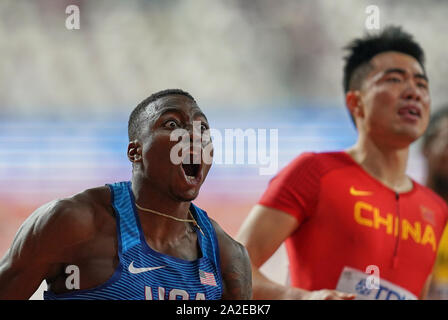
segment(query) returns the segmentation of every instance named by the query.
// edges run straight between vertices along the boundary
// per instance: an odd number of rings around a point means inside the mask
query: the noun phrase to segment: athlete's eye
[[[179,124],[174,120],[169,120],[165,122],[164,126],[170,129],[175,129],[179,128]]]
[[[418,84],[417,82],[417,86],[424,89],[427,89],[428,87],[427,83],[422,82],[419,82]]]
[[[390,77],[386,79],[387,82],[398,83],[402,82],[401,81],[401,79],[397,77]]]
[[[211,133],[208,127],[204,125],[205,126],[201,126],[201,137],[203,145],[206,145],[213,141],[212,140]],[[203,129],[205,130],[202,130]]]
[[[201,131],[202,133],[209,129],[207,125],[203,123],[201,125]]]

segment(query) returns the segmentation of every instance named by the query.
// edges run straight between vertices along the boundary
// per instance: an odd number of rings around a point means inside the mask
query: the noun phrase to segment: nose
[[[199,124],[195,121],[193,121],[193,123],[187,126],[187,128],[190,138],[190,143],[197,143],[200,145],[202,137],[201,126],[200,121]]]
[[[421,101],[422,99],[421,93],[415,81],[413,80],[409,80],[403,93],[403,95],[404,99],[409,100]]]

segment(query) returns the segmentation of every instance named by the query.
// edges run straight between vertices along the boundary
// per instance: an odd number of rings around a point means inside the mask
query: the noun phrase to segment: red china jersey
[[[328,153],[305,153],[295,159],[271,180],[268,188],[260,199],[259,204],[282,211],[295,217],[301,223],[286,241],[292,285],[309,290],[335,289],[342,271],[345,266],[364,271],[369,264],[379,266],[380,277],[396,284],[409,291],[418,297],[433,267],[439,242],[448,216],[448,208],[444,201],[429,189],[413,181],[413,190],[398,194],[372,177],[345,152],[330,152]]]

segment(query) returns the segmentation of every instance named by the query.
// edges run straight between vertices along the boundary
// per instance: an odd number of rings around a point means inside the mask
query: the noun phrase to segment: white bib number
[[[368,285],[371,275],[350,267],[344,267],[337,285],[336,290],[343,292],[356,294],[355,300],[417,300],[417,297],[413,294],[405,289],[393,283],[381,278],[377,286]]]

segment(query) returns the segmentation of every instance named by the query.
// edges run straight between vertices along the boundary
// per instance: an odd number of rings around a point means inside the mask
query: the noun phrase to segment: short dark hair
[[[362,81],[370,71],[372,67],[370,62],[373,57],[381,53],[389,51],[397,51],[414,57],[420,64],[425,73],[424,62],[424,52],[420,45],[414,41],[412,35],[404,31],[398,26],[387,26],[379,34],[367,34],[362,38],[353,39],[344,49],[350,52],[344,57],[345,63],[343,73],[343,87],[345,95],[349,90],[357,90],[361,88]],[[355,124],[354,116],[350,113],[353,124]]]
[[[428,127],[423,137],[423,147],[427,147],[432,141],[437,134],[438,132],[438,126],[439,122],[445,118],[448,118],[448,104],[447,104],[438,109],[431,117]]]
[[[424,52],[420,45],[414,41],[412,35],[404,31],[398,26],[387,26],[378,34],[367,34],[362,38],[358,38],[349,43],[344,49],[349,51],[348,55],[344,57],[345,62],[343,80],[344,94],[353,89],[360,89],[362,81],[367,74],[369,69],[369,61],[375,56],[381,53],[389,51],[395,51],[409,55],[415,58],[424,70]]]
[[[145,111],[147,106],[151,103],[163,97],[171,95],[183,95],[189,98],[196,103],[196,101],[191,94],[187,92],[180,89],[167,89],[165,90],[159,91],[151,95],[138,104],[131,113],[129,118],[128,125],[128,133],[129,141],[134,140],[137,136],[139,132],[142,112]]]

